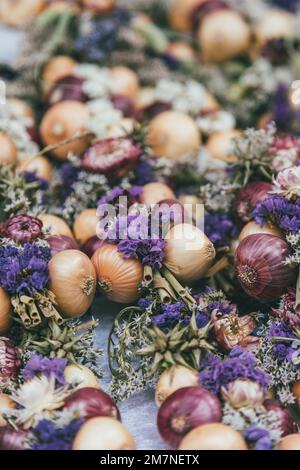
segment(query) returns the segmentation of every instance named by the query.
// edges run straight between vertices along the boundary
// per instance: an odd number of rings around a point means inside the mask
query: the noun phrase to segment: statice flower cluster
[[[245,434],[245,436],[246,440],[250,442],[256,451],[257,450],[272,450],[273,445],[272,444],[272,439],[268,430],[257,426],[258,425],[252,424],[254,425],[250,425]]]
[[[79,175],[80,171],[80,167],[72,164],[73,163],[64,163],[60,171],[60,176],[62,183],[61,187],[60,188],[60,196],[63,203],[70,194],[72,192],[73,186],[78,180]]]
[[[48,263],[51,257],[51,252],[49,247],[41,243],[27,243],[22,246],[18,246],[13,243],[6,243],[0,247],[0,284],[10,295],[27,295],[31,296],[38,292],[42,292],[49,281]]]
[[[208,355],[206,359],[202,364],[202,369],[200,373],[200,381],[203,387],[215,394],[219,393],[222,387],[239,378],[246,378],[258,383],[265,391],[268,388],[270,380],[267,374],[258,367],[255,356],[251,353],[240,347],[235,347],[229,354],[228,358],[223,360],[214,355]]]
[[[31,450],[72,450],[72,444],[74,439],[76,435],[83,423],[81,419],[73,420],[67,424],[63,427],[57,426],[55,422],[49,420],[43,419],[37,425],[32,431],[33,442],[31,446]]]
[[[268,337],[272,341],[273,345],[272,352],[276,359],[281,363],[286,361],[292,363],[299,368],[300,362],[300,347],[299,349],[300,342],[299,340],[291,328],[287,325],[285,321],[278,322],[271,322]]]
[[[272,308],[272,314],[276,317],[285,321],[287,325],[291,328],[300,330],[300,315],[295,311],[296,303],[296,291],[294,288],[290,288],[282,297],[278,308]]]
[[[142,186],[133,186],[128,189],[121,186],[116,186],[110,190],[107,194],[99,199],[98,206],[109,204],[113,205],[117,208],[119,207],[121,202],[120,197],[127,197],[127,202],[128,208],[135,203],[139,202],[139,198],[143,190]]]
[[[181,300],[173,304],[167,305],[162,305],[160,314],[153,316],[152,320],[155,326],[156,326],[160,329],[165,333],[167,333],[173,329],[179,321],[185,308],[185,303]]]
[[[68,363],[68,360],[63,358],[57,358],[51,359],[37,354],[33,354],[25,366],[22,372],[22,376],[25,381],[31,380],[37,376],[42,375],[46,375],[48,378],[53,375],[55,377],[57,385],[62,386],[66,384],[64,373],[64,371]]]
[[[214,245],[217,248],[229,246],[232,241],[238,234],[238,230],[231,216],[227,214],[217,213],[213,214],[206,214],[205,219],[205,223],[204,227],[205,233]]]
[[[300,229],[300,198],[298,198],[292,202],[283,196],[277,195],[272,195],[266,199],[260,204],[257,206],[253,212],[253,216],[256,223],[261,226],[269,223],[278,227],[284,231],[296,234]]]

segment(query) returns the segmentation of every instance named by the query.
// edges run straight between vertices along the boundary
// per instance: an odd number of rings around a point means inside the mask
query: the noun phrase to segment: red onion
[[[24,448],[24,444],[26,439],[28,435],[28,433],[23,431],[18,431],[10,429],[11,428],[3,427],[5,428],[0,428],[0,451],[3,450],[11,451],[20,450],[25,450]]]
[[[276,400],[266,399],[263,404],[267,411],[272,411],[276,412],[277,416],[277,422],[280,423],[280,428],[282,432],[282,437],[297,431],[297,427],[291,415],[288,410],[289,409],[284,408],[280,402]]]
[[[160,101],[155,101],[154,103],[146,107],[143,111],[143,119],[147,120],[151,120],[158,115],[164,112],[169,111],[173,108],[172,107],[169,103],[165,103]]]
[[[236,197],[235,202],[235,211],[238,217],[241,221],[245,223],[249,222],[252,218],[252,213],[256,206],[262,202],[266,198],[273,187],[271,183],[265,182],[251,182],[239,191]]]
[[[83,90],[83,80],[80,78],[73,75],[68,75],[58,80],[53,86],[50,92],[48,100],[49,105],[53,105],[59,102],[68,100],[75,101],[83,102],[87,101],[87,97]]]
[[[103,240],[99,239],[100,238],[96,235],[87,240],[83,245],[82,247],[82,251],[90,258],[92,257],[95,251],[103,245]]]
[[[191,15],[192,23],[194,28],[197,29],[201,24],[206,16],[219,10],[224,9],[228,9],[228,7],[225,2],[218,0],[211,0],[209,1],[199,2],[199,5],[194,8]]]
[[[1,336],[0,341],[0,386],[5,384],[9,379],[17,377],[18,372],[21,366],[20,354],[20,350],[14,346],[10,339]]]
[[[235,269],[236,275],[242,287],[248,295],[262,302],[270,302],[279,298],[286,290],[290,286],[296,281],[296,269],[283,264],[288,255],[290,255],[290,250],[286,241],[276,236],[265,234],[256,234],[246,237],[239,245],[235,254]]]
[[[78,243],[74,239],[64,235],[53,235],[48,238],[47,241],[49,244],[51,249],[51,253],[52,257],[56,254],[63,251],[67,250],[72,249],[80,250]]]
[[[122,95],[116,95],[118,94],[111,96],[111,100],[115,108],[116,109],[121,111],[125,117],[131,118],[135,118],[136,116],[136,112],[135,108],[134,103],[129,97]]]
[[[96,417],[110,417],[115,418],[119,420],[121,419],[119,410],[115,403],[110,396],[100,389],[97,389],[93,387],[86,387],[77,390],[66,398],[64,408],[70,410],[74,410],[78,409],[80,413],[80,417],[86,420]]]
[[[203,424],[217,422],[221,421],[222,414],[220,402],[216,396],[201,387],[184,387],[176,391],[163,402],[158,413],[157,423],[159,431],[162,437],[169,446],[173,448],[178,447],[183,437],[191,430]]]
[[[135,143],[129,138],[109,138],[94,143],[84,154],[82,158],[82,166],[86,171],[97,172],[104,174],[110,181],[124,176],[131,170],[132,170],[137,163],[142,153],[140,145]]]

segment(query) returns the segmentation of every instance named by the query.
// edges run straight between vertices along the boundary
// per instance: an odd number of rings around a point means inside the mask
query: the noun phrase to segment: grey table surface
[[[138,449],[145,450],[160,450],[166,448],[160,437],[156,426],[157,408],[154,399],[154,390],[147,390],[133,396],[125,402],[119,405],[123,422],[130,431],[135,439]],[[101,363],[104,373],[104,377],[101,382],[104,389],[108,386],[111,378],[107,362],[107,356],[106,352],[108,335],[114,318],[120,307],[104,301],[95,301],[93,308],[93,316],[101,321],[97,330],[97,344],[104,350],[104,354],[101,359]],[[8,64],[14,61],[17,56],[21,46],[23,37],[23,33],[1,26],[0,24],[0,64]]]

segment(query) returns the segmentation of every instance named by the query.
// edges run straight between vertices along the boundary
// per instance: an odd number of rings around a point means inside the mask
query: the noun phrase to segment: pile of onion
[[[188,368],[184,366],[180,365],[174,365],[162,373],[157,383],[155,393],[155,400],[157,405],[159,406],[173,393],[177,390],[184,387],[188,387],[197,386],[199,383],[199,373],[194,369]]]
[[[1,131],[0,134],[0,145],[1,149],[0,158],[0,164],[3,165],[13,165],[16,163],[17,159],[17,148],[10,136],[5,133]]]
[[[201,143],[201,138],[200,131],[194,120],[187,115],[177,111],[166,111],[158,115],[150,122],[148,132],[148,142],[152,149],[154,156],[159,157],[164,157],[178,161],[184,161],[188,158],[197,154]]]
[[[86,105],[77,101],[63,101],[56,104],[47,111],[42,120],[40,130],[41,137],[45,145],[54,145],[59,144],[63,141],[74,138],[79,135],[84,134],[85,130],[85,124],[89,116],[89,112]],[[60,159],[65,160],[70,152],[72,152],[80,156],[86,149],[89,143],[89,140],[86,136],[85,138],[77,139],[70,143],[60,146],[51,152],[53,155]]]
[[[135,443],[131,435],[125,426],[119,421],[113,418],[107,417],[97,417],[88,420],[80,429],[74,440],[72,450],[79,450],[134,450],[136,447]]]
[[[237,216],[241,222],[245,223],[249,222],[252,218],[252,213],[254,209],[268,197],[269,193],[273,188],[272,184],[267,182],[250,182],[243,188],[239,191],[235,199],[234,207]]]
[[[97,214],[97,209],[86,209],[79,214],[76,218],[74,223],[73,230],[76,239],[82,246],[87,240],[96,235],[97,229],[97,225],[99,221]]]
[[[274,301],[284,294],[287,288],[293,285],[296,281],[296,270],[285,264],[285,260],[290,254],[289,246],[286,241],[276,236],[265,234],[257,234],[246,237],[239,245],[235,254],[235,269],[236,275],[242,287],[248,295],[262,302],[269,302]]]
[[[98,281],[98,285],[107,298],[113,301],[126,304],[136,301],[140,296],[139,286],[142,281],[143,275],[143,269],[141,264],[138,260],[132,259],[125,259],[122,254],[118,252],[117,246],[105,243],[102,247],[97,249],[92,258],[92,262],[96,270]]]
[[[1,308],[0,313],[0,336],[1,336],[8,332],[12,322],[12,315],[11,317],[12,311],[10,297],[2,287],[0,287],[0,304]]]
[[[77,250],[66,250],[55,255],[49,262],[50,286],[50,290],[54,293],[58,308],[62,315],[68,318],[76,318],[85,314],[91,305],[94,298],[96,287],[96,275],[95,270],[89,258],[83,253]]]
[[[216,422],[220,422],[222,417],[222,411],[221,404],[217,397],[203,388],[197,386],[195,387],[188,387],[180,388],[168,397],[162,404],[158,412],[157,423],[159,431],[162,437],[169,446],[173,448],[177,448],[183,437],[193,429],[203,424]]]
[[[75,411],[80,410],[81,419],[88,420],[95,417],[105,417],[103,416],[114,418],[120,420],[120,413],[115,403],[109,395],[102,390],[92,387],[84,387],[86,388],[81,388],[70,394],[65,401],[64,408],[70,411]]]
[[[221,423],[213,423],[199,426],[187,434],[180,443],[178,450],[235,450],[244,451],[249,449],[241,433],[235,430],[229,426]]]
[[[165,266],[174,274],[179,281],[186,283],[191,283],[205,276],[209,269],[212,265],[215,257],[215,250],[213,245],[203,232],[192,224],[178,224],[171,228],[165,237],[166,243],[165,251],[166,257],[164,261]]]

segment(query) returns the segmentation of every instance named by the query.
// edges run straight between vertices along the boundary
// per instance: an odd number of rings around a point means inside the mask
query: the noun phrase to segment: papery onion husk
[[[164,371],[159,378],[156,386],[155,395],[155,399],[157,406],[161,406],[162,403],[173,393],[177,390],[184,387],[196,386],[199,385],[199,372],[194,369],[189,368],[181,365],[175,365]]]
[[[50,260],[49,264],[50,284],[49,288],[54,293],[58,308],[61,314],[68,318],[76,318],[85,314],[91,305],[94,298],[96,287],[96,275],[95,270],[89,258],[83,253],[77,250],[66,250],[57,254]]]
[[[17,159],[17,148],[10,136],[3,132],[0,132],[0,145],[1,149],[0,158],[0,165],[13,165],[16,163]]]
[[[285,292],[288,287],[293,285],[296,281],[297,272],[295,268],[290,267],[284,264],[285,260],[290,254],[290,248],[286,241],[272,235],[264,234],[251,235],[244,239],[239,245],[235,254],[235,273],[242,287],[248,295],[262,302],[268,302],[275,301]]]
[[[221,423],[213,423],[199,426],[187,434],[180,443],[178,450],[248,450],[247,445],[241,433],[229,426]]]
[[[165,238],[166,242],[165,252],[166,256],[164,263],[167,268],[172,272],[179,281],[186,283],[191,283],[205,276],[209,269],[212,265],[215,257],[215,250],[213,245],[203,232],[196,227],[190,224],[177,224],[167,234]]]
[[[112,398],[102,390],[91,387],[84,387],[86,388],[81,388],[70,394],[65,401],[64,408],[75,412],[79,410],[81,419],[88,420],[95,417],[100,417],[104,416],[114,418],[120,420],[120,413],[118,408]]]
[[[235,129],[233,130],[225,131],[212,134],[209,138],[206,144],[206,149],[213,158],[229,163],[235,163],[237,160],[236,156],[232,154],[231,150],[233,146],[233,139],[240,137],[241,132]]]
[[[54,105],[47,111],[42,120],[40,130],[41,137],[45,145],[54,145],[59,144],[65,140],[72,139],[85,132],[85,124],[89,116],[89,112],[86,105],[77,101],[64,101]],[[66,160],[70,152],[80,155],[85,151],[89,144],[88,136],[83,138],[74,140],[70,143],[62,145],[52,151],[52,154],[56,157],[62,160]]]
[[[74,223],[73,230],[76,240],[81,244],[85,243],[87,240],[96,235],[97,231],[97,225],[99,221],[99,218],[97,214],[97,209],[86,209],[80,213],[76,218]]]
[[[48,182],[50,182],[52,178],[52,166],[46,157],[42,156],[37,156],[33,158],[31,157],[26,158],[19,163],[18,168],[19,171],[22,172],[28,171],[29,172],[34,172],[37,177],[42,179]]]
[[[73,234],[71,230],[65,221],[61,218],[55,215],[49,214],[41,214],[37,217],[43,222],[43,229],[48,233],[50,233],[50,235],[61,235],[66,236],[70,238],[74,238]]]
[[[280,238],[285,239],[284,233],[277,227],[266,224],[261,227],[261,226],[257,224],[253,221],[252,221],[245,225],[241,232],[239,236],[239,242],[240,242],[247,237],[251,235],[258,234],[267,234],[279,237]]]
[[[6,412],[7,412],[12,409],[15,408],[16,404],[10,397],[9,395],[5,394],[0,392],[0,428],[3,427],[5,427],[7,423],[3,416],[1,415]]]
[[[158,412],[157,423],[160,434],[166,443],[173,448],[177,448],[184,436],[197,426],[208,423],[221,421],[222,415],[222,411],[221,404],[217,397],[208,391],[200,387],[185,387],[179,389],[169,396],[162,404]]]
[[[278,445],[277,444],[276,450],[287,451],[295,451],[300,450],[300,434],[291,434],[286,436],[282,438]]]
[[[97,417],[89,420],[82,426],[74,439],[72,449],[77,450],[134,450],[136,447],[135,443],[131,435],[125,426],[119,421],[113,418],[105,417]]]
[[[169,186],[163,183],[155,182],[146,184],[143,188],[142,193],[140,197],[140,203],[148,205],[156,204],[164,200],[174,200],[176,197],[174,193]]]
[[[151,147],[155,157],[164,157],[178,161],[185,161],[198,153],[201,142],[201,136],[200,131],[194,120],[186,114],[176,111],[167,111],[162,113],[161,113],[150,122],[148,132],[148,143]]]
[[[296,431],[297,427],[290,413],[287,408],[284,408],[282,404],[277,400],[266,399],[263,404],[264,408],[269,412],[275,412],[277,417],[277,426],[280,430],[282,434],[280,435],[283,437]]]
[[[14,451],[19,450],[25,450],[25,443],[28,437],[28,433],[24,431],[17,431],[7,427],[2,427],[4,428],[0,428],[0,450]]]
[[[53,86],[49,93],[48,102],[51,106],[63,101],[77,101],[83,103],[87,101],[87,97],[83,90],[83,81],[81,78],[74,75],[68,75],[58,80]]]
[[[24,23],[32,21],[37,15],[41,12],[45,5],[45,0],[20,0],[16,1],[6,0],[1,0],[0,7],[0,20],[2,24],[8,25],[12,27],[24,27]]]
[[[118,94],[111,96],[112,105],[113,103],[114,108],[121,111],[124,116],[124,117],[135,118],[137,114],[133,100],[132,101],[129,97],[122,95],[116,95]]]
[[[49,243],[51,249],[51,253],[52,257],[58,253],[62,252],[63,251],[72,249],[79,250],[80,250],[79,246],[75,240],[74,239],[64,235],[53,235],[47,238],[47,242]]]
[[[92,262],[96,271],[98,279],[98,284],[101,290],[106,297],[113,301],[126,304],[136,301],[140,297],[139,286],[143,278],[143,270],[142,265],[137,259],[125,259],[123,255],[119,252],[117,246],[106,243],[102,247],[97,249],[92,258]]]
[[[177,0],[171,3],[169,10],[169,20],[173,29],[181,32],[185,32],[191,30],[193,21],[192,15],[194,11],[194,9],[208,0]]]
[[[273,188],[273,184],[266,182],[250,182],[243,188],[239,191],[235,199],[234,208],[237,216],[241,222],[245,223],[249,222],[252,218],[252,213],[256,207],[266,199]]]
[[[67,383],[71,385],[77,389],[81,389],[87,387],[92,387],[97,389],[101,388],[98,382],[98,380],[94,373],[88,368],[82,365],[74,364],[69,364],[64,371],[64,376]]]
[[[59,55],[51,58],[47,63],[43,70],[42,77],[42,85],[44,93],[48,93],[56,82],[66,76],[72,75],[74,71],[77,64],[71,57],[63,55]]]
[[[6,291],[1,287],[0,288],[0,335],[3,335],[8,332],[9,329],[12,323],[12,310],[10,298]]]
[[[138,92],[139,88],[139,80],[137,74],[132,70],[127,67],[123,66],[115,66],[110,71],[112,83],[111,82],[112,89],[114,94],[122,95],[134,100]]]
[[[100,238],[96,235],[87,240],[83,245],[82,247],[82,251],[91,259],[96,250],[102,246],[103,244],[103,240],[99,239]]]

